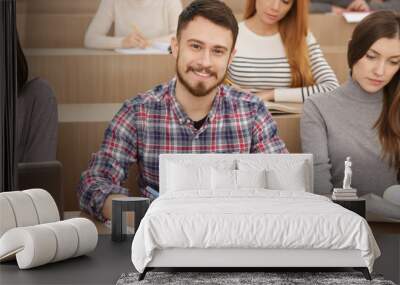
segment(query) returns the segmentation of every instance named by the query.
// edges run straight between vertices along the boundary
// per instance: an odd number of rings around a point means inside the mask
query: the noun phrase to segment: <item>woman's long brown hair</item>
[[[286,55],[288,59],[290,66],[292,78],[291,87],[300,87],[313,85],[315,82],[311,70],[308,47],[306,40],[308,32],[308,12],[309,0],[293,0],[294,2],[288,13],[279,23],[279,30],[285,49]],[[253,17],[256,13],[256,0],[247,0],[244,15],[245,20]]]
[[[397,178],[400,183],[400,69],[393,77],[389,83],[384,88],[383,105],[382,110],[378,119],[374,126],[377,130],[379,139],[382,147],[382,154],[383,158],[388,160],[390,166],[397,170]],[[348,49],[348,61],[350,69],[364,56],[372,45],[378,40],[382,38],[396,39],[400,39],[400,14],[390,11],[380,11],[372,14],[367,17],[357,25],[353,33]]]

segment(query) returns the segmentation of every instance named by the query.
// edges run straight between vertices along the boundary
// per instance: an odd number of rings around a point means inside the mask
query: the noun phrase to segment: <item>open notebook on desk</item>
[[[125,49],[127,48],[120,48],[114,50],[117,52],[123,54],[133,55],[152,54],[169,54],[169,49],[170,43],[159,42],[158,43],[154,43],[149,47],[144,49],[138,48],[131,48]]]
[[[264,102],[268,109],[271,114],[301,114],[302,112],[303,107],[303,103],[280,103],[268,101],[264,101]]]
[[[370,12],[345,12],[342,14],[345,19],[347,23],[357,23],[361,22],[364,18],[370,14]]]

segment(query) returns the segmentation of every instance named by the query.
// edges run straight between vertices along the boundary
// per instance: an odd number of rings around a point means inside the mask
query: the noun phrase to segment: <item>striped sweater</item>
[[[254,92],[259,92],[265,90],[275,89],[275,101],[280,102],[303,102],[306,98],[315,93],[321,93],[330,91],[335,89],[339,86],[336,76],[324,57],[319,45],[311,33],[308,34],[307,41],[312,72],[316,84],[311,86],[305,86],[301,88],[290,88],[291,82],[291,76],[290,67],[285,52],[284,46],[279,33],[271,36],[260,36],[251,31],[244,22],[239,23],[239,32],[236,45],[236,54],[231,64],[228,69],[228,77],[230,81],[244,89],[249,89]]]

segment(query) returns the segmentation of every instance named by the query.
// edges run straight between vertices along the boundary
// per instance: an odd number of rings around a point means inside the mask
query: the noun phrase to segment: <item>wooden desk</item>
[[[26,48],[82,48],[86,31],[91,21],[97,10],[99,0],[36,0],[17,0],[17,25],[22,46]],[[347,23],[342,16],[327,14],[310,14],[309,20],[310,31],[313,33],[320,45],[327,46],[334,46],[341,45],[346,46],[356,25]],[[226,0],[229,6],[233,8],[234,13],[238,21],[242,21],[244,9],[244,1],[240,0]],[[185,6],[192,0],[183,0]]]
[[[17,13],[44,14],[95,14],[100,3],[100,0],[43,0],[17,0]],[[223,0],[235,13],[243,13],[244,9],[244,0]],[[185,7],[194,0],[181,0],[183,7]]]
[[[99,5],[102,0],[37,0],[17,0],[17,13],[20,14],[84,14],[95,14]]]
[[[325,46],[343,46],[347,47],[349,41],[356,24],[352,23],[347,23],[343,16],[334,15],[332,14],[311,14],[309,17],[309,24],[310,30],[314,35],[320,45]]]
[[[337,77],[340,84],[344,83],[348,78],[350,72],[347,61],[347,47],[345,46],[334,46],[324,45],[326,46],[321,46],[322,51],[328,63],[331,67],[335,73]]]
[[[38,13],[30,12],[17,14],[17,27],[22,47],[27,48],[84,48],[84,37],[89,25],[93,18],[96,12],[86,13],[85,11],[91,8],[86,6],[82,7],[84,12],[76,13],[63,12],[62,9],[71,10],[76,12],[77,7],[72,8],[75,3],[78,3],[82,0],[66,0],[72,4],[57,6],[59,2],[64,3],[63,1],[55,0],[50,0],[52,4],[47,7],[43,6],[43,10],[51,9],[57,7],[57,13]],[[238,20],[241,19],[241,14],[236,15]],[[29,11],[30,8],[24,8]],[[32,8],[34,12],[37,9]],[[26,7],[33,7],[29,5]]]
[[[82,48],[84,45],[84,36],[94,14],[17,14],[17,27],[22,47],[31,48]],[[81,2],[77,0],[69,0],[70,4]],[[58,3],[58,1],[53,1],[54,3]]]
[[[39,76],[48,80],[55,91],[59,104],[106,103],[120,103],[127,99],[132,97],[139,93],[152,88],[156,85],[170,80],[175,74],[175,59],[170,55],[127,55],[119,54],[113,51],[102,51],[83,49],[25,49],[26,54],[32,76]],[[325,57],[337,75],[340,81],[344,82],[348,77],[348,70],[346,56],[346,48],[338,46],[332,47],[322,47]]]
[[[170,55],[125,55],[117,53],[113,51],[103,51],[84,49],[24,49],[26,54],[32,76],[39,76],[49,81],[55,91],[57,98],[59,104],[106,103],[120,103],[127,99],[131,98],[141,92],[148,90],[161,83],[169,81],[175,75],[175,59]]]

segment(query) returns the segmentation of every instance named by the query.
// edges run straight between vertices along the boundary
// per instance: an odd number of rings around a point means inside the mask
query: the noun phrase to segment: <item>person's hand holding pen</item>
[[[347,8],[347,11],[362,12],[369,12],[370,10],[369,6],[365,0],[354,0],[352,3],[351,2]]]
[[[141,48],[143,49],[150,46],[150,42],[144,37],[135,25],[133,25],[133,28],[132,33],[131,33],[123,39],[122,43],[122,47],[125,48]]]

